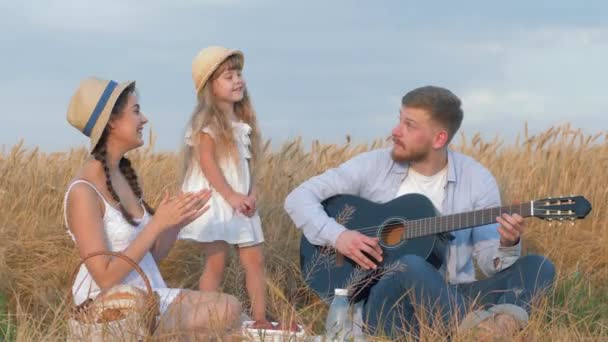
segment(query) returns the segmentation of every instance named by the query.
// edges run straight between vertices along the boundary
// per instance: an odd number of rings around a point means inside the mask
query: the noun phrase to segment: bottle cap
[[[335,295],[342,296],[347,296],[348,294],[348,289],[346,289],[336,288],[335,291]]]

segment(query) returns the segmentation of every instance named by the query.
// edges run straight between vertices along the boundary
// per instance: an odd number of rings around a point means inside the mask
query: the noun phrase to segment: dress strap
[[[65,194],[63,204],[64,220],[66,228],[68,233],[72,238],[74,241],[74,237],[72,233],[70,232],[67,220],[67,203],[68,197],[74,185],[75,185],[79,183],[83,183],[91,187],[100,197],[106,206],[106,209],[108,205],[109,205],[102,194],[101,193],[93,184],[85,180],[79,179],[73,182],[69,185]]]

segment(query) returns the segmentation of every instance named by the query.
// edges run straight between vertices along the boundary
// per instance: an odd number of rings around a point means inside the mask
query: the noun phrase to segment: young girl
[[[252,317],[258,327],[271,327],[265,317],[265,300],[266,290],[264,264],[261,244],[264,240],[260,220],[256,207],[256,191],[253,171],[260,152],[260,139],[255,112],[249,99],[241,72],[243,67],[244,57],[241,52],[220,47],[208,47],[200,52],[194,60],[192,73],[198,102],[187,126],[182,154],[182,191],[197,191],[206,187],[214,190],[209,203],[209,213],[197,219],[180,232],[179,238],[201,242],[206,257],[204,270],[199,281],[199,288],[203,291],[215,291],[219,287],[224,271],[229,245],[235,245],[238,250],[240,261],[246,271],[246,286],[251,303]]]
[[[82,258],[99,251],[121,252],[139,264],[161,299],[159,334],[183,332],[189,334],[212,329],[228,330],[238,326],[240,315],[240,303],[232,296],[221,294],[168,288],[161,275],[157,263],[167,256],[180,229],[205,213],[210,193],[207,189],[193,193],[183,193],[170,197],[166,195],[155,211],[143,199],[142,189],[135,172],[124,153],[143,145],[142,131],[147,119],[140,110],[134,82],[119,83],[92,77],[83,80],[71,100],[67,115],[69,123],[89,138],[91,146],[90,156],[69,184],[64,200],[65,222]],[[128,263],[118,258],[101,255],[88,259],[80,268],[73,286],[74,302],[78,304],[118,284],[128,284],[144,288],[144,282]]]

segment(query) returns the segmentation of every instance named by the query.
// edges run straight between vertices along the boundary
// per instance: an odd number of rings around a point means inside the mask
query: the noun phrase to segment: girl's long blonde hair
[[[216,105],[212,90],[212,82],[220,76],[225,70],[242,70],[242,59],[234,55],[227,58],[215,71],[197,95],[197,103],[187,125],[186,129],[191,131],[192,146],[183,140],[180,156],[180,165],[179,184],[181,185],[193,167],[199,163],[198,153],[199,149],[199,134],[205,126],[213,132],[215,141],[215,153],[219,163],[225,162],[227,158],[232,158],[236,162],[239,155],[235,144],[231,119],[220,110]],[[261,152],[261,140],[256,115],[245,87],[243,99],[234,105],[234,113],[236,118],[248,124],[252,130],[250,134],[251,148],[250,168],[252,175],[252,185],[255,179],[255,167]]]

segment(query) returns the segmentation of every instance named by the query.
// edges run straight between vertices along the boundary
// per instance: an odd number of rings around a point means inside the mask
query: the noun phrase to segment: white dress
[[[96,191],[103,201],[105,207],[103,219],[104,229],[106,237],[106,244],[109,251],[116,252],[121,252],[125,250],[137,236],[149,221],[151,217],[144,207],[144,216],[139,221],[138,226],[134,227],[127,222],[118,209],[109,204],[97,189],[89,182],[82,180],[76,180],[69,186],[64,199],[64,216],[66,227],[68,226],[66,209],[67,201],[70,191],[75,184],[82,183],[89,185]],[[168,288],[164,281],[157,265],[151,253],[147,252],[139,263],[139,265],[148,278],[154,291],[160,296],[160,314],[164,313],[168,307],[181,291],[180,289]],[[80,304],[88,298],[93,298],[100,293],[100,289],[93,279],[84,263],[79,270],[72,288],[74,299],[76,305]],[[145,284],[141,277],[137,272],[133,270],[120,282],[123,284],[134,285],[146,290]],[[68,229],[68,233],[75,242],[73,234]]]
[[[207,212],[180,231],[178,238],[203,242],[224,241],[230,244],[243,247],[256,245],[264,241],[260,218],[257,211],[251,218],[234,211],[230,205],[218,192],[214,191],[208,203],[209,208]],[[232,157],[222,159],[219,166],[226,180],[233,190],[245,195],[249,192],[251,184],[250,170],[248,161],[251,157],[250,148],[250,138],[251,128],[248,124],[241,122],[232,122],[235,143],[239,153],[237,165]],[[194,163],[182,186],[183,192],[196,191],[213,188],[205,177],[198,163]],[[185,137],[186,143],[191,145],[196,137],[191,131],[187,131]],[[202,131],[214,137],[213,132],[206,126]]]

